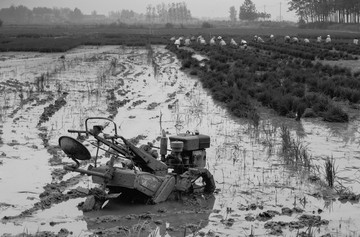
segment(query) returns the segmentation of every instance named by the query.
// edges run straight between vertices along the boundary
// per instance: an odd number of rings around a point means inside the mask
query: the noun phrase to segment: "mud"
[[[179,70],[181,65],[175,56],[160,46],[153,46],[152,55],[144,48],[105,47],[83,47],[67,52],[63,59],[57,54],[8,53],[0,63],[0,116],[0,186],[1,190],[0,217],[0,236],[14,236],[24,234],[28,236],[144,236],[157,232],[161,236],[266,236],[270,235],[291,236],[358,236],[360,230],[358,226],[359,198],[360,189],[358,170],[360,166],[359,139],[359,118],[355,112],[348,124],[327,123],[313,118],[306,118],[299,121],[278,117],[268,110],[261,108],[261,120],[257,129],[247,120],[231,117],[220,104],[214,103],[197,79]],[[114,119],[121,135],[138,145],[152,143],[157,147],[163,128],[168,135],[189,130],[197,130],[211,137],[211,146],[207,151],[208,169],[215,177],[217,189],[213,196],[175,196],[167,202],[154,205],[124,201],[120,198],[96,205],[85,204],[89,197],[104,199],[88,176],[64,172],[62,166],[72,163],[58,147],[58,137],[68,134],[66,129],[84,129],[84,119],[90,116],[101,116]],[[281,154],[280,130],[284,124],[289,128],[292,136],[301,141],[311,157],[311,170],[305,169],[288,163]],[[327,186],[323,169],[326,157],[335,157],[337,168],[337,177],[334,189]],[[98,162],[103,163],[109,161],[105,150],[101,152]],[[94,155],[95,147],[85,140],[84,144]],[[81,166],[86,168],[89,162],[82,162]],[[89,211],[87,205],[97,211]]]
[[[66,104],[66,100],[65,99],[68,93],[64,92],[59,98],[55,100],[54,104],[50,104],[50,105],[44,108],[44,112],[41,115],[38,123],[37,126],[39,126],[43,123],[49,120],[52,115],[53,115],[59,110]]]

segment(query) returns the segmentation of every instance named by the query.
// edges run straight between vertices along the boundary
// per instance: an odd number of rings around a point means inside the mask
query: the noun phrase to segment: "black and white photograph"
[[[0,0],[0,237],[278,237],[360,237],[360,30],[360,0],[184,0],[180,1],[148,0]]]

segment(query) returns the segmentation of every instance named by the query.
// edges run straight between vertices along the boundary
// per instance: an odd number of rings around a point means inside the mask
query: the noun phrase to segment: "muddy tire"
[[[216,187],[214,179],[212,174],[206,169],[205,169],[201,176],[203,180],[205,183],[204,192],[207,193],[213,193],[215,191]]]

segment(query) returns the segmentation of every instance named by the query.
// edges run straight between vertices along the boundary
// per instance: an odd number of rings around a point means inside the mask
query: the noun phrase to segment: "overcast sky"
[[[0,0],[0,8],[6,8],[12,5],[16,6],[23,5],[31,9],[34,7],[47,7],[51,8],[56,7],[60,8],[67,7],[73,9],[76,7],[80,9],[84,14],[89,14],[94,10],[99,14],[103,14],[107,15],[110,11],[115,11],[125,9],[134,11],[138,13],[145,13],[147,5],[152,4],[154,6],[161,3],[170,3],[185,2],[194,17],[200,18],[204,17],[219,18],[217,17],[225,18],[229,18],[229,7],[234,6],[239,12],[239,8],[244,2],[244,0],[166,0]],[[293,12],[288,12],[287,0],[252,0],[259,12],[263,12],[264,10],[271,15],[271,20],[279,20],[280,14],[283,20],[291,20],[295,21],[297,18]]]

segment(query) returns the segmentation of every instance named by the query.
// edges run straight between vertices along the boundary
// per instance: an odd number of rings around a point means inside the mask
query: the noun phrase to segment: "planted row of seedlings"
[[[204,87],[211,91],[213,98],[217,101],[225,103],[230,112],[239,117],[258,119],[255,107],[251,104],[254,98],[265,106],[275,110],[280,116],[289,116],[299,119],[303,117],[322,117],[325,121],[336,122],[347,122],[349,118],[348,114],[344,112],[342,108],[336,105],[336,100],[341,100],[359,104],[360,98],[360,88],[359,73],[353,73],[348,69],[336,66],[324,65],[320,63],[314,63],[310,60],[281,55],[281,57],[275,53],[264,54],[255,49],[236,49],[228,47],[218,47],[195,44],[191,46],[201,54],[207,55],[209,59],[204,66],[200,66],[200,62],[192,57],[192,53],[169,45],[168,48],[177,54],[182,61],[183,68],[189,70],[190,74],[197,75],[202,82]]]
[[[81,36],[75,35],[67,35],[48,37],[50,36],[37,33],[32,34],[20,34],[16,36],[8,36],[0,35],[0,52],[15,51],[28,51],[52,53],[53,52],[64,52],[82,45],[115,45],[138,46],[146,46],[150,42],[153,44],[166,44],[168,39],[164,36],[156,35],[118,34],[114,33],[98,34]]]
[[[316,39],[311,35],[302,34],[298,36],[300,37],[298,38],[307,38],[311,40],[311,42],[315,43],[310,44],[311,45],[325,49],[332,50],[332,49],[343,52],[346,52],[350,54],[356,55],[360,55],[360,45],[358,44],[354,44],[354,36],[353,34],[349,35],[343,34],[339,35],[335,35],[330,43],[325,43],[323,42],[319,43],[314,41],[316,41]]]
[[[339,59],[346,60],[358,60],[360,53],[360,45],[354,44],[353,39],[353,35],[351,38],[347,38],[347,36],[334,36],[331,42],[325,42],[324,38],[321,42],[317,42],[317,39],[312,35],[298,35],[299,42],[286,42],[283,36],[272,39],[267,36],[262,36],[265,42],[259,42],[253,41],[252,37],[243,37],[248,41],[249,45],[260,49],[264,49],[282,53],[290,55],[296,57],[300,57],[304,59],[339,60]],[[241,39],[237,36],[233,36],[239,43]],[[304,40],[305,38],[310,40],[310,42],[305,44]]]
[[[219,102],[224,102],[228,110],[234,115],[238,117],[243,117],[251,119],[256,123],[258,122],[259,118],[254,105],[252,103],[250,97],[244,88],[239,83],[239,86],[234,86],[233,80],[229,78],[231,64],[226,56],[219,54],[215,56],[210,55],[210,60],[205,67],[201,67],[197,59],[192,58],[192,52],[177,49],[177,48],[170,45],[168,48],[177,54],[178,58],[182,59],[182,68],[190,70],[190,74],[198,76],[202,82],[204,88],[206,88],[210,90],[214,99]],[[202,53],[211,52],[211,48],[198,46],[194,48]]]
[[[348,42],[341,39],[338,40],[330,42],[332,43],[324,44],[316,44],[319,48],[327,50],[331,50],[336,51],[343,55],[349,54],[354,56],[355,58],[353,59],[358,59],[358,55],[360,55],[360,46],[356,44],[352,43],[349,44]],[[351,59],[351,58],[352,57],[348,58]]]
[[[360,47],[353,46],[337,43],[330,43],[326,44],[322,43],[296,43],[274,42],[262,42],[264,43],[256,42],[249,42],[249,46],[259,49],[278,53],[304,59],[313,60],[317,59],[324,60],[357,60],[360,53]]]

